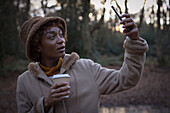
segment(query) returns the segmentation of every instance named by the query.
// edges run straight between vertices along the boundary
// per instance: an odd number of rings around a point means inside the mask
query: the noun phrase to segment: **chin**
[[[59,57],[60,57],[64,58],[65,54],[65,52],[61,53],[60,53]]]
[[[63,59],[65,55],[65,52],[62,56]]]

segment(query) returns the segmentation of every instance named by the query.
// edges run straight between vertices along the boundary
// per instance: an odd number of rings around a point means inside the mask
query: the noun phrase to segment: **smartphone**
[[[111,6],[111,7],[114,11],[120,20],[122,21],[121,15],[120,14],[114,6]],[[133,28],[132,27],[127,27],[126,29],[129,33]]]

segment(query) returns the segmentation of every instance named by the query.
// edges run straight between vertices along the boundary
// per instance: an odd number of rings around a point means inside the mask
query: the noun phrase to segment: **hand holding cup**
[[[64,100],[65,98],[69,98],[70,90],[69,92],[70,87],[69,84],[69,80],[70,76],[67,74],[57,74],[59,75],[54,75],[52,79],[53,79],[54,83],[54,84],[51,88],[49,93],[47,97],[45,97],[44,102],[45,110],[46,110],[51,106],[57,102],[60,101]]]

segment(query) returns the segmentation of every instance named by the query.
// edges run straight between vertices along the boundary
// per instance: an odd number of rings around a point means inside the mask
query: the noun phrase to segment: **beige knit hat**
[[[65,20],[60,17],[45,17],[37,16],[39,17],[34,17],[26,21],[22,26],[20,32],[20,37],[22,41],[23,41],[26,46],[26,54],[27,58],[33,61],[35,61],[34,55],[31,54],[30,47],[31,49],[30,45],[31,41],[35,36],[35,34],[41,27],[49,22],[61,22],[59,23],[63,26],[64,30],[64,33],[63,34],[66,41],[67,39],[67,28]]]

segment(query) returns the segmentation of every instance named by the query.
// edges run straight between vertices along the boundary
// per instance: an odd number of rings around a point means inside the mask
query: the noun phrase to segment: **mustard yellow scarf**
[[[47,76],[52,76],[59,73],[61,65],[62,65],[63,59],[61,58],[59,58],[58,64],[54,67],[50,68],[46,67],[41,64],[40,65],[40,66]]]

